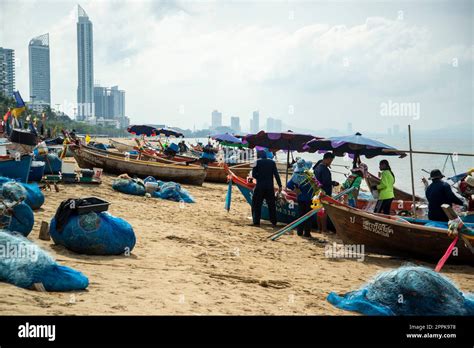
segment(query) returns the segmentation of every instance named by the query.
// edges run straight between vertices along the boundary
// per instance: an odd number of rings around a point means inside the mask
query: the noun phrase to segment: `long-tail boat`
[[[447,223],[436,222],[428,220],[406,219],[401,217],[376,214],[347,206],[328,197],[322,197],[321,201],[325,210],[336,227],[337,235],[347,244],[355,244],[364,245],[365,251],[387,255],[402,256],[435,262],[439,260],[453,241],[453,237],[448,234]],[[457,248],[450,258],[448,262],[474,265],[474,252],[461,239],[457,244]],[[474,231],[471,235],[463,236],[474,244]],[[465,224],[472,229],[474,224]]]
[[[145,161],[114,154],[101,150],[91,148],[83,145],[71,146],[74,157],[81,168],[87,168],[91,169],[95,167],[103,168],[104,172],[115,174],[121,174],[126,173],[132,176],[146,177],[151,176],[161,180],[197,185],[202,185],[206,175],[206,169],[199,166],[187,166],[183,165],[159,163],[160,162]]]

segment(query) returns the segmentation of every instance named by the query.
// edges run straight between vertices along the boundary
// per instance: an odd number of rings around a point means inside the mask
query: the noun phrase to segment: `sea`
[[[444,136],[431,137],[424,135],[422,136],[412,136],[412,149],[416,151],[424,151],[450,153],[450,156],[444,155],[413,154],[413,168],[415,192],[418,195],[424,197],[424,186],[421,180],[423,177],[428,178],[431,170],[436,169],[440,169],[446,177],[450,177],[465,172],[469,169],[474,167],[474,157],[463,156],[459,155],[463,153],[474,154],[474,139],[462,137],[442,137]],[[370,159],[362,157],[362,162],[367,164],[371,173],[377,175],[379,171],[378,163],[382,159],[388,160],[396,178],[395,186],[410,193],[412,192],[410,166],[410,156],[408,155],[402,159],[397,156],[380,156]],[[342,183],[345,179],[350,170],[352,163],[352,159],[347,156],[345,157],[336,157],[333,163],[332,168],[333,180]],[[392,136],[386,135],[372,136],[371,138],[401,150],[409,150],[409,145],[408,135]],[[324,155],[317,153],[300,153],[294,152],[292,155],[294,159],[299,157],[316,163]],[[207,138],[187,138],[186,141],[191,143],[202,142],[203,144],[207,143]],[[286,153],[279,151],[276,158],[280,162],[286,162]]]

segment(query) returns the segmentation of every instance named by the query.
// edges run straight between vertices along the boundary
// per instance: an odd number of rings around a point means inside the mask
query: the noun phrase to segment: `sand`
[[[250,208],[238,190],[234,188],[231,212],[227,213],[223,208],[227,185],[206,183],[201,187],[183,185],[196,199],[198,203],[181,206],[177,202],[126,195],[112,190],[111,183],[114,177],[105,175],[101,186],[79,185],[60,185],[60,192],[45,191],[46,201],[43,207],[35,213],[35,226],[29,238],[49,252],[62,264],[75,268],[89,277],[90,285],[86,291],[66,293],[49,293],[22,289],[6,283],[0,283],[0,313],[7,315],[196,315],[225,314],[249,315],[347,315],[352,313],[336,309],[325,300],[330,291],[340,293],[355,290],[380,271],[397,267],[408,261],[418,264],[428,265],[415,260],[405,260],[370,254],[361,262],[351,259],[329,259],[324,256],[324,245],[338,240],[337,236],[328,236],[313,232],[314,240],[303,239],[295,234],[284,236],[274,243],[264,238],[275,230],[266,222],[260,227],[250,226]],[[50,221],[61,201],[71,197],[83,197],[93,195],[112,202],[108,212],[125,219],[133,226],[137,239],[137,243],[130,256],[92,256],[76,254],[52,242],[38,239],[41,221]],[[456,282],[463,291],[474,290],[473,267],[446,265],[443,272]]]

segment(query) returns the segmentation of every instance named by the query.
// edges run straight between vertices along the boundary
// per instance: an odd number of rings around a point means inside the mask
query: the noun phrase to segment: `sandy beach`
[[[361,262],[351,259],[329,259],[324,256],[325,244],[339,241],[337,236],[328,236],[313,232],[313,240],[302,239],[295,234],[284,236],[274,243],[265,239],[274,229],[265,221],[260,228],[251,226],[250,208],[236,187],[233,192],[232,206],[229,213],[223,209],[227,185],[206,183],[201,187],[183,185],[195,198],[198,203],[181,205],[171,201],[127,195],[114,191],[111,186],[114,176],[104,175],[102,185],[60,185],[60,192],[45,191],[46,201],[43,207],[35,213],[35,224],[29,238],[52,254],[60,264],[69,266],[81,271],[89,278],[90,284],[86,291],[66,293],[50,293],[27,290],[5,283],[0,283],[0,313],[11,315],[140,315],[260,315],[347,315],[352,313],[338,310],[325,300],[330,291],[344,293],[356,289],[369,280],[379,271],[397,267],[408,262],[433,266],[417,261],[370,254]],[[38,238],[41,221],[50,221],[61,201],[73,197],[85,197],[93,195],[112,202],[109,212],[128,221],[133,227],[138,241],[130,256],[97,256],[79,255],[53,243]],[[446,265],[442,271],[456,282],[462,291],[472,291],[474,287],[473,267]]]

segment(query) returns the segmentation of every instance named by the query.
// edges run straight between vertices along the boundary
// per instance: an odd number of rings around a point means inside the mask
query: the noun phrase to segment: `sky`
[[[474,119],[473,96],[473,2],[460,0],[374,1],[137,1],[79,1],[93,23],[94,49],[94,81],[103,86],[117,85],[126,92],[126,113],[133,123],[152,123],[198,130],[210,124],[212,110],[217,109],[223,113],[223,123],[229,125],[231,116],[239,116],[244,129],[248,128],[252,112],[259,109],[262,121],[269,117],[282,119],[285,126],[316,130],[332,128],[346,130],[350,121],[355,129],[373,132],[386,132],[387,128],[397,124],[403,129],[408,123],[417,129],[435,129],[454,126],[473,129]],[[16,53],[16,86],[25,99],[29,99],[28,62],[28,43],[31,38],[48,32],[50,36],[52,105],[72,115],[76,101],[77,77],[77,44],[76,39],[77,1],[49,1],[1,0],[0,5],[0,47],[13,48]]]

